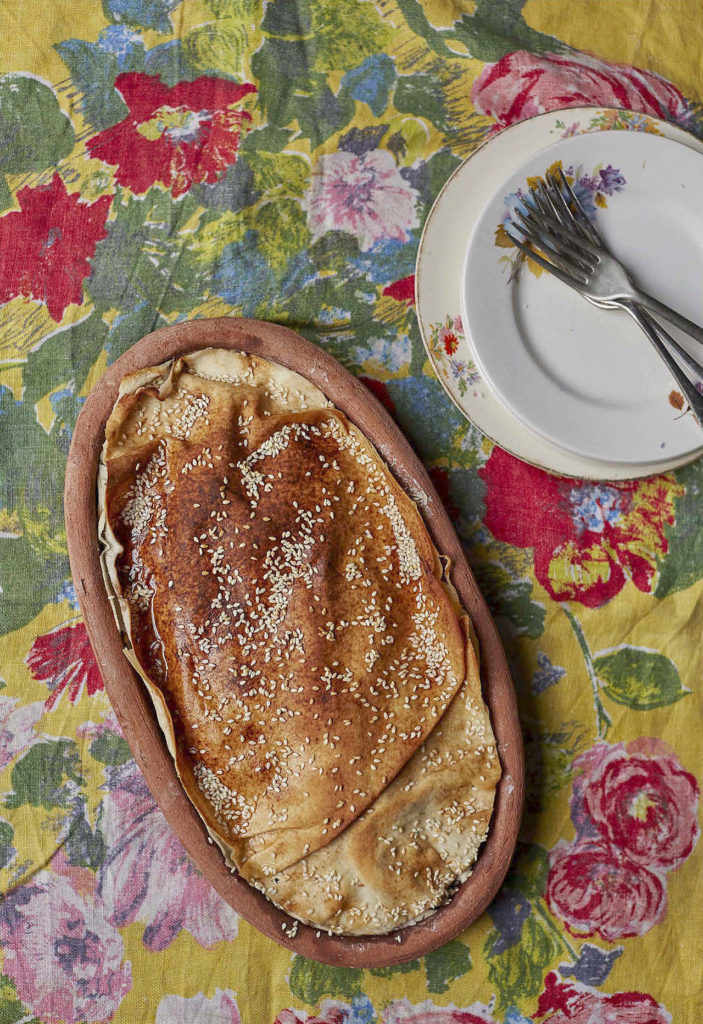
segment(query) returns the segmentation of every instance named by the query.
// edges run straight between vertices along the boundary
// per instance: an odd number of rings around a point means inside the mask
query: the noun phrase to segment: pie
[[[446,900],[471,870],[488,829],[501,766],[482,694],[475,637],[449,578],[449,562],[436,550],[416,505],[399,485],[368,439],[304,377],[260,357],[221,349],[206,349],[127,376],[108,422],[99,475],[99,528],[104,578],[127,657],[148,689],[182,784],[230,867],[302,923],[343,935],[384,934],[423,919]]]

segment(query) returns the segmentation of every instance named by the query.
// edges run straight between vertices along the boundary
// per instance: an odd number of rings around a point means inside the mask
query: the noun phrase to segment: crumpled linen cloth
[[[446,177],[487,136],[534,113],[582,104],[626,107],[703,133],[700,57],[703,46],[703,5],[697,0],[662,3],[556,0],[375,0],[150,0],[57,0],[45,5],[5,0],[0,11],[0,315],[2,322],[0,381],[0,945],[0,1016],[4,1022],[113,1021],[117,1024],[303,1024],[523,1024],[527,1023],[698,1024],[703,1016],[703,899],[698,797],[702,768],[703,464],[618,486],[559,479],[520,463],[490,443],[455,411],[426,360],[413,307],[412,277],[421,227]],[[148,793],[105,695],[71,584],[63,526],[62,487],[66,454],[80,406],[105,367],[147,332],[178,319],[239,313],[289,324],[334,354],[382,400],[416,447],[452,517],[504,637],[518,692],[527,752],[527,804],[518,852],[505,885],[487,913],[460,937],[428,957],[393,969],[343,970],[314,964],[266,940],[224,904],[194,868]]]

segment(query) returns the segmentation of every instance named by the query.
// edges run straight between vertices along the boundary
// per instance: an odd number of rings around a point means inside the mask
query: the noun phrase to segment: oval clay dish
[[[508,869],[515,845],[523,807],[524,759],[515,694],[498,632],[468,565],[452,525],[424,469],[402,433],[374,396],[332,357],[287,328],[255,320],[220,318],[197,320],[163,328],[143,338],[116,361],[95,386],[78,418],[68,458],[65,488],[66,528],[72,573],[86,626],[113,707],[132,751],[154,797],[177,836],[210,883],[235,910],[268,937],[302,955],[328,964],[361,968],[393,965],[423,956],[450,940],[481,915],[496,893]],[[479,642],[483,694],[489,710],[502,768],[489,832],[472,873],[449,902],[426,919],[390,935],[362,938],[331,935],[302,924],[277,908],[252,886],[228,869],[219,848],[210,842],[204,825],[182,787],[147,692],[123,654],[122,645],[104,587],[98,551],[96,477],[106,423],[118,395],[119,382],[129,373],[165,362],[173,356],[208,347],[222,347],[259,355],[307,377],[369,438],[406,492],[414,499],[438,551],[452,559],[451,579],[471,619]]]

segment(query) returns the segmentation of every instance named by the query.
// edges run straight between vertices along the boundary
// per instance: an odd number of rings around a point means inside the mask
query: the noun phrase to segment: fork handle
[[[685,374],[672,355],[668,351],[650,317],[645,313],[633,302],[626,300],[619,300],[618,305],[631,315],[646,334],[679,386],[700,426],[703,428],[703,396]]]
[[[662,317],[692,337],[699,343],[703,344],[703,328],[666,305],[647,293],[633,288],[632,294],[626,297],[643,306]]]

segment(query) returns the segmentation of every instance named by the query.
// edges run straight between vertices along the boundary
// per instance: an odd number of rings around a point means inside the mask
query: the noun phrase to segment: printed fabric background
[[[698,821],[702,768],[703,464],[630,484],[599,484],[549,477],[496,449],[455,411],[427,361],[414,315],[412,277],[421,227],[444,180],[483,140],[525,116],[575,105],[620,106],[667,119],[702,137],[703,4],[698,0],[474,0],[5,0],[1,6],[0,281],[3,356],[0,371],[0,673],[0,1019],[3,1023],[244,1024],[698,1024],[703,1017],[703,852]],[[527,752],[527,805],[518,852],[505,885],[486,915],[460,937],[430,956],[393,969],[341,970],[306,961],[263,938],[219,899],[194,868],[153,802],[110,709],[70,584],[61,495],[66,454],[80,406],[105,367],[151,329],[183,319],[224,314],[253,316],[289,325],[336,356],[381,399],[419,451],[449,511],[503,635],[518,691]],[[448,354],[460,324],[437,325]]]

